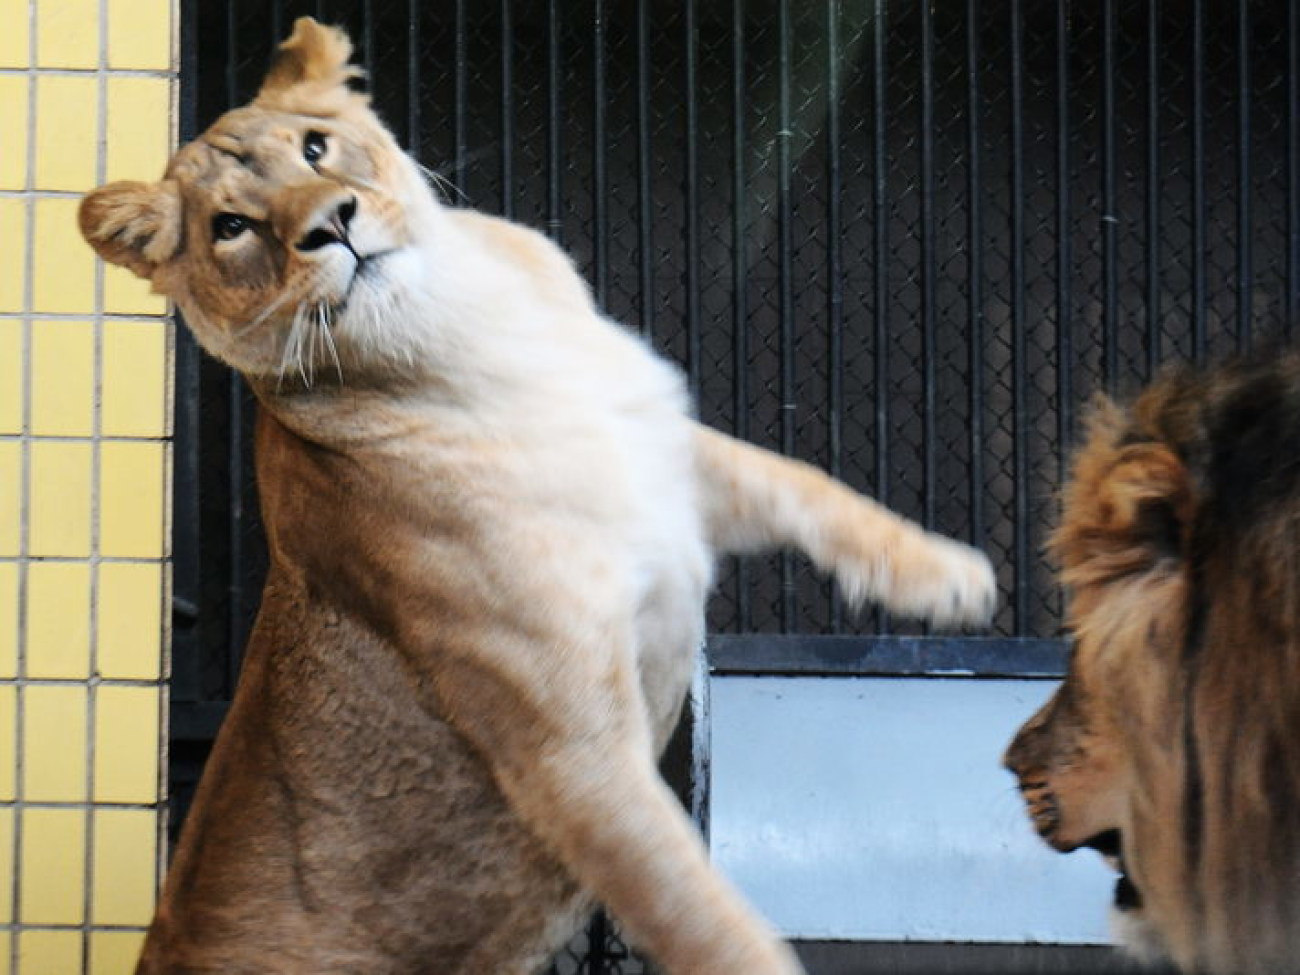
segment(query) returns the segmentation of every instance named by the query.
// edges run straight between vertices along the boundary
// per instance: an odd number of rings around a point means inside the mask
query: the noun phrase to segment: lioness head
[[[116,182],[88,194],[79,210],[82,233],[105,260],[125,266],[176,301],[203,347],[250,377],[296,377],[308,383],[322,371],[347,368],[364,373],[369,358],[402,355],[401,337],[392,335],[392,319],[401,319],[404,303],[418,300],[437,261],[417,260],[415,251],[437,247],[440,208],[417,170],[368,106],[368,99],[347,86],[360,71],[348,65],[352,46],[343,33],[302,17],[280,51],[255,101],[228,113],[174,156],[160,182]],[[388,335],[380,335],[379,323],[386,318]]]
[[[1184,371],[1165,378],[1125,411],[1108,403],[1099,406],[1065,492],[1063,518],[1052,545],[1071,595],[1068,617],[1075,643],[1068,676],[1050,702],[1023,726],[1006,752],[1039,834],[1060,852],[1093,846],[1120,871],[1115,898],[1118,937],[1140,956],[1171,959],[1186,971],[1265,973],[1292,970],[1300,947],[1300,358],[1290,355],[1207,373]]]

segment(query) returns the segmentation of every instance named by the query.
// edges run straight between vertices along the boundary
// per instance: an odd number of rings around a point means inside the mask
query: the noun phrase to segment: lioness
[[[1007,753],[1039,833],[1059,851],[1090,845],[1108,855],[1120,872],[1115,899],[1118,936],[1139,957],[1170,960],[1187,972],[1275,974],[1300,970],[1300,356],[1290,353],[1206,372],[1183,369],[1159,381],[1126,410],[1106,402],[1096,409],[1086,444],[1077,456],[1053,546],[1071,595],[1068,616],[1075,640],[1069,674],[1053,699],[1019,731]]]
[[[485,215],[443,207],[349,81],[351,46],[342,32],[299,19],[252,104],[230,112],[174,157],[160,183],[115,183],[89,194],[81,207],[81,231],[105,259],[130,268],[176,302],[203,347],[242,372],[259,398],[258,477],[272,566],[239,687],[181,839],[139,972],[531,974],[573,933],[595,898],[607,904],[645,950],[676,975],[789,975],[801,970],[793,955],[707,862],[706,850],[654,765],[679,712],[699,646],[713,554],[785,543],[800,546],[854,598],[876,597],[892,609],[946,622],[985,620],[994,601],[993,575],[981,554],[921,531],[809,468],[734,441],[692,422],[680,374],[599,314],[568,260],[539,234]]]

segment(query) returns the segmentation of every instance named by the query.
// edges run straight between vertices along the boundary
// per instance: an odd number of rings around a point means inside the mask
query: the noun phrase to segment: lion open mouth
[[[1118,829],[1109,829],[1096,835],[1081,845],[1095,850],[1101,854],[1112,868],[1119,873],[1114,892],[1114,904],[1119,911],[1133,911],[1142,907],[1141,892],[1127,874],[1123,857],[1122,835]]]

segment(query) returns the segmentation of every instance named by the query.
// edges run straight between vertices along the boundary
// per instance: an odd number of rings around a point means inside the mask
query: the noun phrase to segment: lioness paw
[[[997,593],[996,580],[991,564],[983,553],[962,543],[909,526],[893,544],[878,548],[874,558],[841,558],[837,560],[836,575],[848,599],[854,604],[873,599],[890,611],[946,627],[986,624],[996,608]]]

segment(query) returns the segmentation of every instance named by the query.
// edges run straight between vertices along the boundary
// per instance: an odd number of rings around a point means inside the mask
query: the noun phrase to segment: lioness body
[[[598,313],[566,258],[540,235],[500,220],[441,207],[347,80],[348,42],[338,33],[301,20],[254,105],[229,113],[175,158],[161,184],[114,184],[87,197],[82,230],[105,257],[133,268],[178,302],[201,343],[244,373],[263,406],[257,445],[258,479],[273,568],[234,704],[187,825],[142,959],[141,972],[337,972],[529,975],[566,940],[596,897],[672,975],[792,975],[795,957],[710,866],[702,843],[654,768],[683,700],[703,633],[703,609],[716,552],[799,545],[850,594],[941,621],[982,619],[992,607],[993,577],[982,555],[920,530],[808,467],[741,444],[694,423],[680,374]]]

